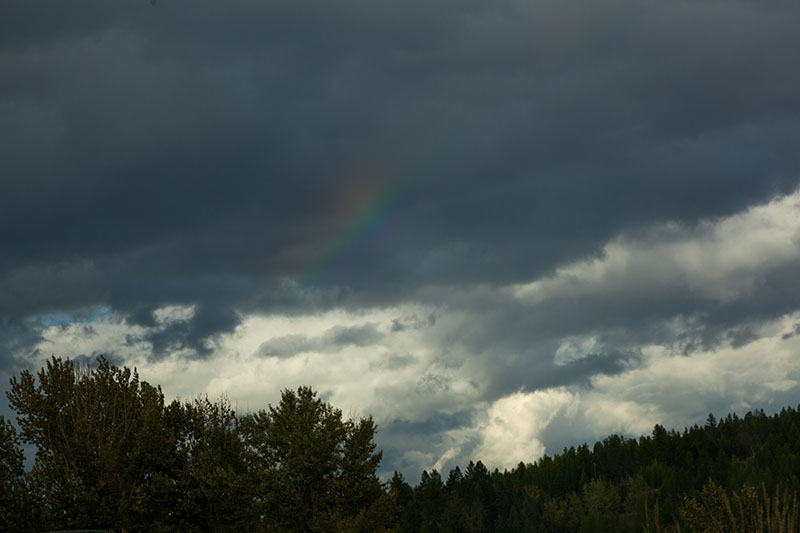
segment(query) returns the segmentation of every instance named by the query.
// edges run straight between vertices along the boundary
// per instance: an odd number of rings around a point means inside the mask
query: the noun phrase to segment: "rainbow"
[[[398,198],[396,187],[388,185],[384,180],[355,180],[343,186],[334,202],[335,221],[331,226],[331,232],[325,239],[326,243],[319,252],[312,254],[311,258],[301,270],[298,280],[312,285],[323,279],[340,277],[360,263],[366,253],[386,244],[390,239],[399,219]]]

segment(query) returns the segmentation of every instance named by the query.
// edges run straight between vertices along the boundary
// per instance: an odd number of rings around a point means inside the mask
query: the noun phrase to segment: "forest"
[[[135,369],[114,366],[101,357],[93,369],[54,356],[35,375],[27,370],[12,378],[7,396],[17,424],[0,416],[0,531],[39,531],[92,528],[117,531],[444,532],[563,532],[638,531],[781,532],[798,531],[798,490],[800,486],[800,409],[788,407],[770,416],[759,410],[718,420],[711,414],[704,425],[675,430],[656,425],[651,434],[634,439],[614,434],[594,444],[568,448],[556,454],[521,463],[510,471],[489,470],[480,460],[453,469],[445,476],[435,470],[423,471],[414,486],[397,472],[385,483],[376,476],[382,456],[374,441],[376,426],[371,418],[345,419],[339,409],[321,400],[309,386],[283,391],[278,405],[238,415],[225,398],[166,401],[161,388],[140,380]],[[36,450],[32,465],[26,464],[23,446]]]

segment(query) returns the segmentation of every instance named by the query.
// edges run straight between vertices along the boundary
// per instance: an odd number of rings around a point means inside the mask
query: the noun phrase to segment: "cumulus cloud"
[[[559,267],[553,275],[530,283],[514,285],[510,289],[516,297],[528,304],[535,305],[557,299],[581,299],[607,295],[634,295],[638,298],[655,298],[674,291],[687,292],[722,304],[750,297],[763,286],[771,273],[785,266],[797,264],[800,259],[800,190],[731,216],[702,221],[692,226],[670,223],[656,226],[636,236],[622,236],[605,245],[598,256]]]
[[[488,412],[489,423],[481,429],[482,439],[474,454],[487,464],[501,468],[511,468],[517,465],[521,458],[539,458],[545,453],[545,445],[539,440],[542,430],[563,410],[569,410],[575,399],[574,395],[562,389],[548,389],[525,394],[517,393],[500,399],[493,403]]]
[[[617,376],[598,376],[593,379],[594,388],[598,393],[611,394],[619,398],[646,404],[656,404],[672,424],[680,424],[679,419],[697,420],[699,416],[710,410],[721,412],[754,408],[766,404],[775,405],[779,398],[792,397],[783,393],[791,391],[795,394],[800,391],[800,345],[796,338],[784,338],[785,332],[791,330],[796,319],[796,314],[782,317],[761,326],[752,341],[740,346],[725,346],[712,351],[696,351],[689,356],[673,355],[669,349],[662,346],[644,347],[645,362],[641,367]]]

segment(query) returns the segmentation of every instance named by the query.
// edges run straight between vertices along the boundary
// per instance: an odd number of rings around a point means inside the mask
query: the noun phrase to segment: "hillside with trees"
[[[800,486],[800,411],[789,407],[769,417],[761,410],[717,420],[710,414],[705,425],[678,431],[656,426],[651,434],[637,439],[612,435],[593,445],[575,446],[507,471],[489,470],[479,460],[451,470],[445,477],[435,470],[423,471],[414,487],[398,473],[383,484],[376,475],[382,457],[374,442],[376,427],[371,418],[344,419],[340,410],[319,399],[310,387],[283,391],[279,404],[251,413],[237,414],[224,398],[165,402],[161,388],[140,380],[135,370],[115,367],[102,358],[92,370],[55,357],[35,375],[26,371],[12,379],[7,400],[17,415],[17,428],[0,416],[0,531],[104,528],[119,531],[462,532],[673,531],[798,531],[798,490]],[[35,446],[34,466],[26,470],[22,444]]]
[[[552,457],[546,456],[532,464],[521,463],[511,471],[490,471],[479,461],[450,471],[445,481],[437,471],[423,472],[419,484],[413,489],[396,473],[390,484],[396,494],[403,509],[398,525],[398,531],[534,531],[551,532],[584,531],[798,531],[798,501],[796,496],[800,481],[800,414],[796,409],[785,409],[770,418],[761,411],[751,412],[741,418],[734,414],[718,422],[712,415],[703,427],[694,426],[680,433],[655,426],[652,435],[635,439],[612,435],[595,444],[569,448]]]

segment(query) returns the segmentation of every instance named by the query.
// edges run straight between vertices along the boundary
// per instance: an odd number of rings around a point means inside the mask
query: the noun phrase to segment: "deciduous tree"
[[[341,411],[319,399],[310,387],[300,387],[297,391],[284,390],[279,404],[242,418],[242,432],[250,453],[252,468],[258,473],[260,489],[258,496],[266,526],[277,530],[298,532],[352,530],[375,531],[386,527],[395,518],[391,496],[386,493],[376,474],[381,458],[381,452],[376,452],[374,441],[375,425],[371,418],[363,418],[357,421],[343,419]]]
[[[36,513],[33,504],[32,497],[27,485],[24,466],[24,455],[14,426],[0,414],[0,531],[13,531],[37,527]]]
[[[152,508],[151,497],[163,503],[164,494],[152,492],[155,485],[171,491],[175,483],[157,481],[172,476],[171,468],[174,461],[174,435],[164,420],[164,398],[160,389],[139,380],[136,370],[115,367],[101,357],[95,369],[76,367],[73,362],[53,357],[35,378],[28,370],[11,379],[11,389],[7,393],[10,405],[16,411],[22,439],[38,448],[30,477],[43,502],[43,511],[48,520],[48,528],[129,528],[136,525],[137,517]],[[159,505],[158,509],[169,512],[168,506]]]

